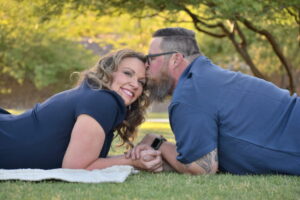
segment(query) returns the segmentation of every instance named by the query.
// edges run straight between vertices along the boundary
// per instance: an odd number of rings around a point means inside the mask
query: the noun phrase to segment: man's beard
[[[162,74],[156,79],[151,79],[150,77],[148,84],[148,88],[150,92],[150,101],[153,102],[153,101],[162,102],[171,94],[173,90],[173,86],[174,82],[172,77],[167,74],[167,72],[162,72]]]

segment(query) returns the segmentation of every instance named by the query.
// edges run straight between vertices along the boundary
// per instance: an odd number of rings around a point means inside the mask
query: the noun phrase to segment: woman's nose
[[[134,87],[132,88],[138,88],[139,84],[139,83],[137,79],[132,79],[130,83],[131,85],[132,86]]]

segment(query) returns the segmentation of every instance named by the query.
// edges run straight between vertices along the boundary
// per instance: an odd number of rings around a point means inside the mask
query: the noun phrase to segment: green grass
[[[292,176],[271,175],[265,176],[239,176],[226,174],[195,176],[185,175],[173,173],[165,173],[155,174],[144,172],[138,174],[132,175],[123,183],[82,184],[78,183],[69,183],[58,181],[27,182],[21,181],[4,181],[0,182],[0,200],[21,199],[39,200],[42,199],[61,200],[70,199],[122,199],[126,200],[149,199],[197,199],[220,200],[243,199],[247,200],[252,199],[271,200],[289,200],[300,199],[300,177]],[[174,138],[167,123],[160,123],[148,122],[143,124],[140,130],[140,135],[137,140],[141,139],[146,133],[155,133],[162,134],[173,142]],[[123,153],[126,149],[114,146],[119,141],[115,141],[111,154],[118,154]]]
[[[247,200],[251,199],[260,200],[277,200],[300,199],[300,181],[299,177],[287,176],[249,176],[217,175],[194,176],[171,173],[151,174],[152,173],[141,172],[141,173],[129,176],[127,180],[123,183],[82,184],[76,183],[69,183],[54,181],[44,181],[35,183],[18,181],[0,182],[0,199],[28,199],[32,200],[49,199],[55,200],[76,199],[122,199],[126,200],[143,199],[204,199],[213,200],[226,199],[230,200],[232,199]]]

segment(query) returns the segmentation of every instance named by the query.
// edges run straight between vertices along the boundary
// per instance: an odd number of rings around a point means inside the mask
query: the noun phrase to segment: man
[[[219,171],[237,174],[287,174],[300,175],[300,99],[297,95],[290,96],[288,91],[280,89],[270,82],[237,72],[225,70],[215,65],[207,58],[203,56],[197,45],[194,32],[183,28],[165,28],[154,32],[149,51],[149,72],[151,79],[150,84],[152,92],[152,96],[158,100],[162,100],[169,94],[173,95],[169,110],[170,123],[176,139],[176,146],[154,135],[149,135],[144,138],[141,145],[135,148],[131,153],[133,159],[138,158],[140,150],[147,149],[146,145],[151,145],[161,151],[163,159],[177,171],[182,173],[201,174],[215,173]]]

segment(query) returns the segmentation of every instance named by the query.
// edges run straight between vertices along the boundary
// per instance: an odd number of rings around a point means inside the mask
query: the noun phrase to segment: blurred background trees
[[[75,71],[81,71],[90,67],[103,55],[109,51],[121,48],[131,48],[147,53],[148,43],[151,37],[152,32],[159,28],[170,26],[179,26],[189,28],[196,31],[201,50],[217,64],[225,68],[242,71],[273,82],[280,87],[288,89],[293,93],[300,90],[300,5],[299,0],[282,1],[278,0],[238,0],[234,1],[214,0],[120,0],[13,0],[0,0],[0,94],[0,106],[9,106],[7,102],[15,102],[10,100],[5,103],[5,99],[10,99],[14,97],[19,100],[18,104],[26,102],[26,95],[30,94],[28,100],[28,106],[39,97],[44,98],[54,93],[71,87],[74,82],[70,80],[70,74]]]

